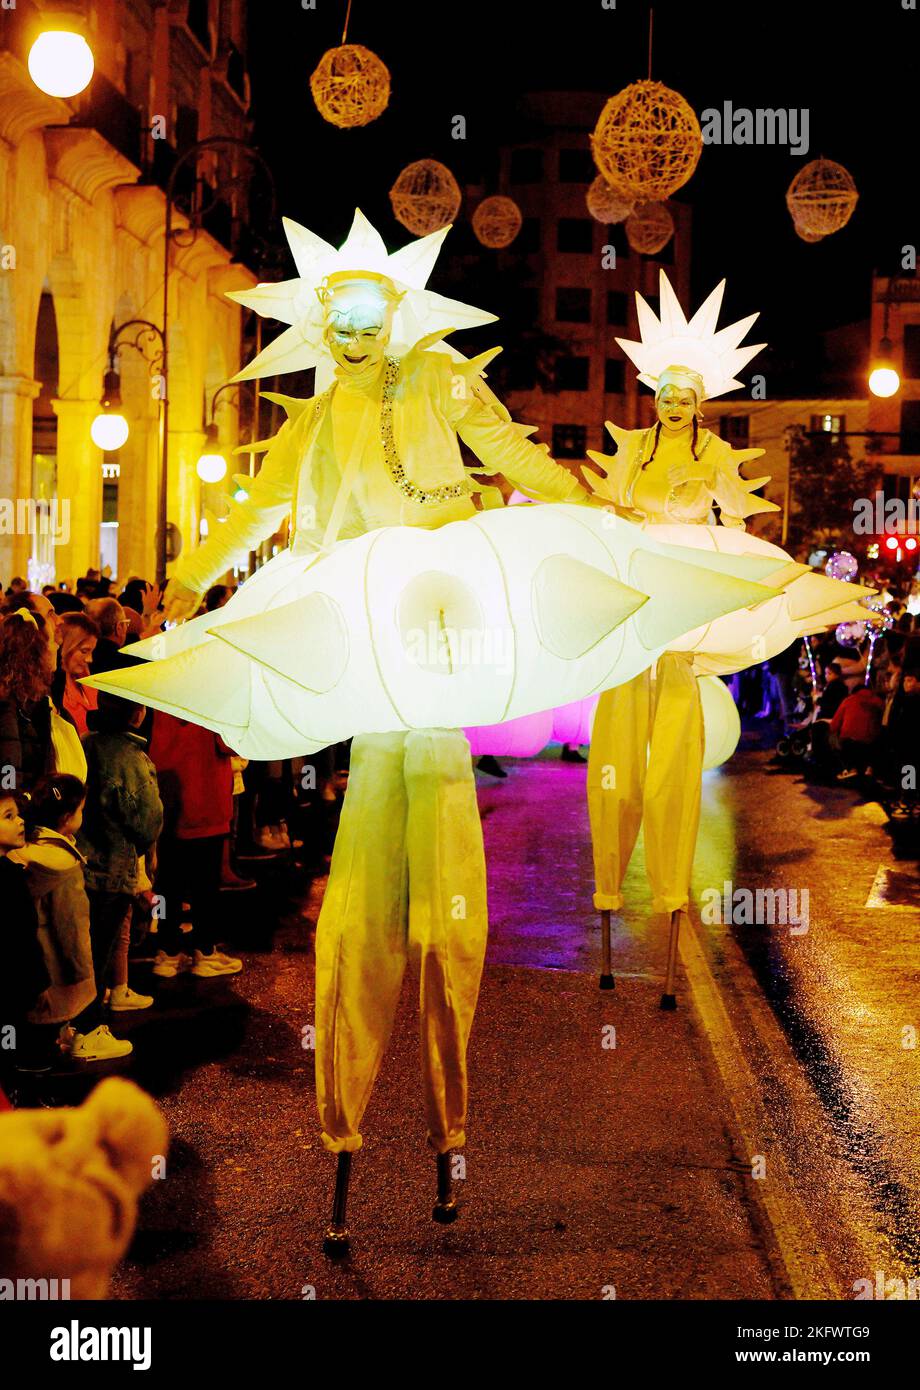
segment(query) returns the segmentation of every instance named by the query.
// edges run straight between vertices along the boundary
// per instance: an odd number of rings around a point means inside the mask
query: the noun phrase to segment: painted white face
[[[386,299],[369,286],[350,286],[330,300],[326,310],[325,341],[337,366],[350,376],[364,375],[382,360],[390,338],[390,315]]]
[[[691,423],[697,410],[697,398],[692,390],[667,384],[656,398],[656,408],[659,420],[664,428],[671,432],[677,432],[688,427]]]

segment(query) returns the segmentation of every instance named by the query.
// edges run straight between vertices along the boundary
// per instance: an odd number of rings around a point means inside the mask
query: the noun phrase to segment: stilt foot
[[[338,1228],[330,1225],[327,1229],[323,1242],[323,1252],[329,1257],[335,1259],[342,1259],[350,1252],[350,1235],[347,1228]]]
[[[611,990],[615,988],[615,978],[612,973],[601,973],[599,981],[599,988],[602,990]]]
[[[432,1219],[441,1224],[449,1224],[455,1221],[459,1215],[459,1209],[452,1193],[451,1152],[437,1154],[437,1199],[432,1212]]]
[[[677,1002],[675,994],[671,993],[662,993],[660,1001],[660,1008],[665,1011],[675,1011],[677,1008]]]
[[[323,1252],[331,1258],[341,1258],[348,1254],[350,1247],[350,1235],[346,1218],[348,1194],[352,1154],[344,1151],[338,1154],[332,1216],[330,1223],[326,1230],[323,1243]]]

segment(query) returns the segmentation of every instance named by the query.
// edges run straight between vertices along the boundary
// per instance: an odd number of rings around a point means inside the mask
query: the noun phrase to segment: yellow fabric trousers
[[[599,909],[619,910],[623,904],[621,889],[643,818],[646,868],[653,896],[652,911],[668,913],[687,906],[700,813],[704,734],[701,700],[690,656],[667,652],[659,659],[654,682],[649,669],[626,684],[602,693],[596,713],[589,756],[587,784],[595,870],[594,905]]]
[[[316,1093],[324,1146],[331,1152],[355,1151],[362,1143],[359,1127],[392,1030],[406,964],[409,960],[419,986],[421,1055],[429,1142],[439,1153],[464,1144],[467,1103],[466,1049],[478,996],[487,936],[486,880],[483,841],[468,739],[457,730],[420,730],[355,737],[349,781],[316,936]]]

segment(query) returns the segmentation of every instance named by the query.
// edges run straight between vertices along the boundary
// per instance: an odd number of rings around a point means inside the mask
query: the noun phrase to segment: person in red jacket
[[[846,769],[853,775],[864,772],[881,733],[884,702],[870,687],[860,687],[842,701],[831,721],[831,741],[838,751]]]
[[[223,845],[231,826],[233,774],[230,750],[216,734],[200,726],[159,711],[155,714],[149,754],[156,768],[165,814],[163,833],[158,846],[156,892],[162,896],[164,916],[159,923],[159,949],[152,973],[169,978],[188,968],[194,975],[207,978],[238,973],[242,968],[242,961],[216,949]],[[189,903],[193,930],[190,937],[181,932],[184,904]],[[192,959],[184,948],[193,946]]]

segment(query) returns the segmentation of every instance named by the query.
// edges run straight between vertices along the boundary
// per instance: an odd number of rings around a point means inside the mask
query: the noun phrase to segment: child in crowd
[[[86,860],[85,878],[90,907],[92,949],[96,988],[95,999],[73,1025],[84,1037],[80,1048],[75,1042],[73,1054],[87,1060],[126,1055],[133,1049],[130,1042],[114,1038],[105,1022],[105,990],[116,985],[112,970],[114,957],[139,879],[139,857],[150,851],[162,828],[162,810],[155,769],[144,750],[144,739],[137,733],[147,714],[143,706],[100,692],[98,708],[86,716],[90,731],[84,741],[88,769],[86,811],[77,843]],[[118,1006],[118,994],[114,994],[108,1007]]]
[[[0,971],[0,1098],[19,1069],[27,1070],[30,1065],[34,1035],[26,1018],[50,983],[38,935],[38,922],[23,868],[9,857],[13,851],[21,850],[25,843],[25,824],[20,808],[19,798],[9,791],[0,791],[0,902],[3,908],[0,932],[3,954],[3,967]]]

